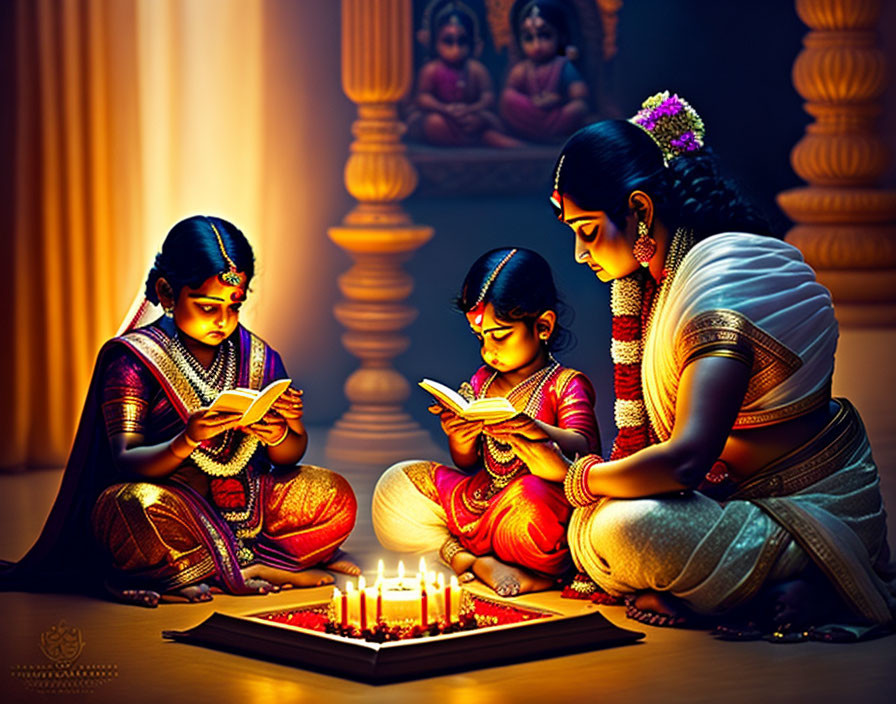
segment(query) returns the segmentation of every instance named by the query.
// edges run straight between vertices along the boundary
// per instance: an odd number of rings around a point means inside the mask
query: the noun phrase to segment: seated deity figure
[[[551,354],[567,335],[558,323],[559,302],[550,267],[542,257],[529,249],[494,249],[476,260],[465,279],[457,303],[479,343],[484,363],[459,390],[469,400],[504,396],[518,413],[500,422],[469,419],[437,403],[429,409],[440,418],[456,468],[429,461],[404,461],[389,468],[378,481],[373,498],[373,526],[382,545],[395,551],[421,553],[439,551],[441,559],[466,581],[479,578],[503,597],[550,588],[572,568],[565,534],[571,509],[563,495],[561,486],[534,475],[529,443],[551,444],[570,459],[600,451],[592,385],[584,373],[562,366]]]
[[[338,550],[355,525],[356,499],[345,478],[324,468],[298,464],[307,446],[301,391],[290,385],[259,420],[241,426],[242,414],[208,408],[222,391],[239,388],[259,391],[275,380],[289,378],[278,353],[239,323],[240,307],[245,303],[255,268],[252,247],[239,229],[219,217],[194,216],[177,223],[168,234],[145,283],[145,298],[123,333],[107,342],[99,353],[75,441],[52,512],[37,543],[21,561],[0,571],[0,588],[102,592],[129,603],[153,607],[161,601],[206,601],[217,590],[233,594],[264,593],[285,586],[312,586],[334,581],[326,569],[358,574],[360,570]]]
[[[438,146],[465,146],[482,145],[496,147],[520,146],[520,142],[507,135],[493,110],[495,99],[491,76],[485,66],[473,57],[475,47],[480,43],[477,18],[472,10],[463,3],[449,0],[431,6],[424,20],[428,25],[422,32],[432,58],[418,72],[414,105],[407,119],[408,129],[411,136]]]
[[[568,23],[565,9],[555,0],[519,0],[512,9],[511,20],[515,40],[524,58],[511,69],[500,99],[500,116],[513,135],[529,141],[542,142],[557,142],[567,137],[582,125],[588,110],[587,100],[588,90],[587,85],[570,59],[577,53],[569,43]]]

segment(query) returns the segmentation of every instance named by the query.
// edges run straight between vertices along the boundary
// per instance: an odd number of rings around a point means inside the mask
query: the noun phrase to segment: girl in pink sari
[[[523,249],[496,249],[480,257],[468,273],[457,302],[481,346],[482,365],[459,390],[467,399],[504,396],[519,413],[509,420],[492,424],[466,419],[437,404],[429,410],[439,414],[456,468],[429,461],[407,461],[393,466],[379,479],[373,498],[373,524],[380,542],[389,549],[418,553],[438,550],[442,560],[466,580],[478,577],[503,597],[550,587],[571,565],[565,533],[571,509],[560,487],[535,477],[507,442],[511,435],[523,435],[531,440],[554,444],[568,457],[600,450],[592,384],[583,373],[561,366],[550,353],[565,335],[557,323],[558,298],[549,266],[537,253]]]

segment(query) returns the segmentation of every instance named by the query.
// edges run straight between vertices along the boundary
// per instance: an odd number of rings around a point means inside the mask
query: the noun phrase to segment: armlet
[[[144,419],[148,411],[148,404],[144,399],[134,396],[124,395],[118,398],[105,400],[102,405],[102,409],[107,435],[110,436],[124,432],[145,434]]]
[[[687,322],[678,337],[675,351],[679,372],[696,359],[708,356],[723,356],[737,359],[751,367],[751,375],[744,401],[746,405],[759,398],[793,374],[802,364],[800,357],[786,346],[754,325],[748,318],[732,310],[719,309],[701,313]]]

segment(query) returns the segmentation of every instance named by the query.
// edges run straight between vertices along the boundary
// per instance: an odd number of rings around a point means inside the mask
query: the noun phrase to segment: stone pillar
[[[351,407],[335,425],[328,436],[327,453],[333,460],[365,464],[383,464],[423,452],[430,444],[429,436],[402,408],[411,391],[407,380],[394,369],[390,360],[407,349],[410,341],[399,332],[415,319],[417,311],[404,302],[413,289],[413,280],[400,266],[432,236],[432,228],[413,224],[399,203],[416,189],[417,174],[406,156],[401,137],[405,127],[398,121],[396,102],[407,92],[412,76],[412,17],[410,0],[342,0],[342,81],[345,94],[358,105],[358,120],[352,125],[353,141],[345,170],[345,186],[358,203],[339,226],[329,228],[329,238],[350,254],[355,264],[338,279],[344,299],[335,306],[334,315],[347,330],[341,339],[346,348],[360,360],[360,367],[347,378],[344,389]]]
[[[879,102],[887,84],[885,58],[878,46],[875,28],[880,12],[880,0],[796,0],[796,10],[802,21],[810,27],[793,68],[793,82],[799,94],[806,99],[805,110],[815,119],[790,155],[794,170],[809,185],[778,194],[778,204],[796,224],[787,235],[787,240],[799,248],[833,296],[839,321],[846,326],[896,326],[896,192],[877,187],[890,162],[887,147],[874,128],[881,109]]]

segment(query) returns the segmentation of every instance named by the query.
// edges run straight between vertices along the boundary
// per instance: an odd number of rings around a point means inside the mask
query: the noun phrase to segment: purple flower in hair
[[[689,130],[678,137],[670,140],[670,146],[671,146],[682,152],[688,152],[695,151],[701,147],[693,131]]]

